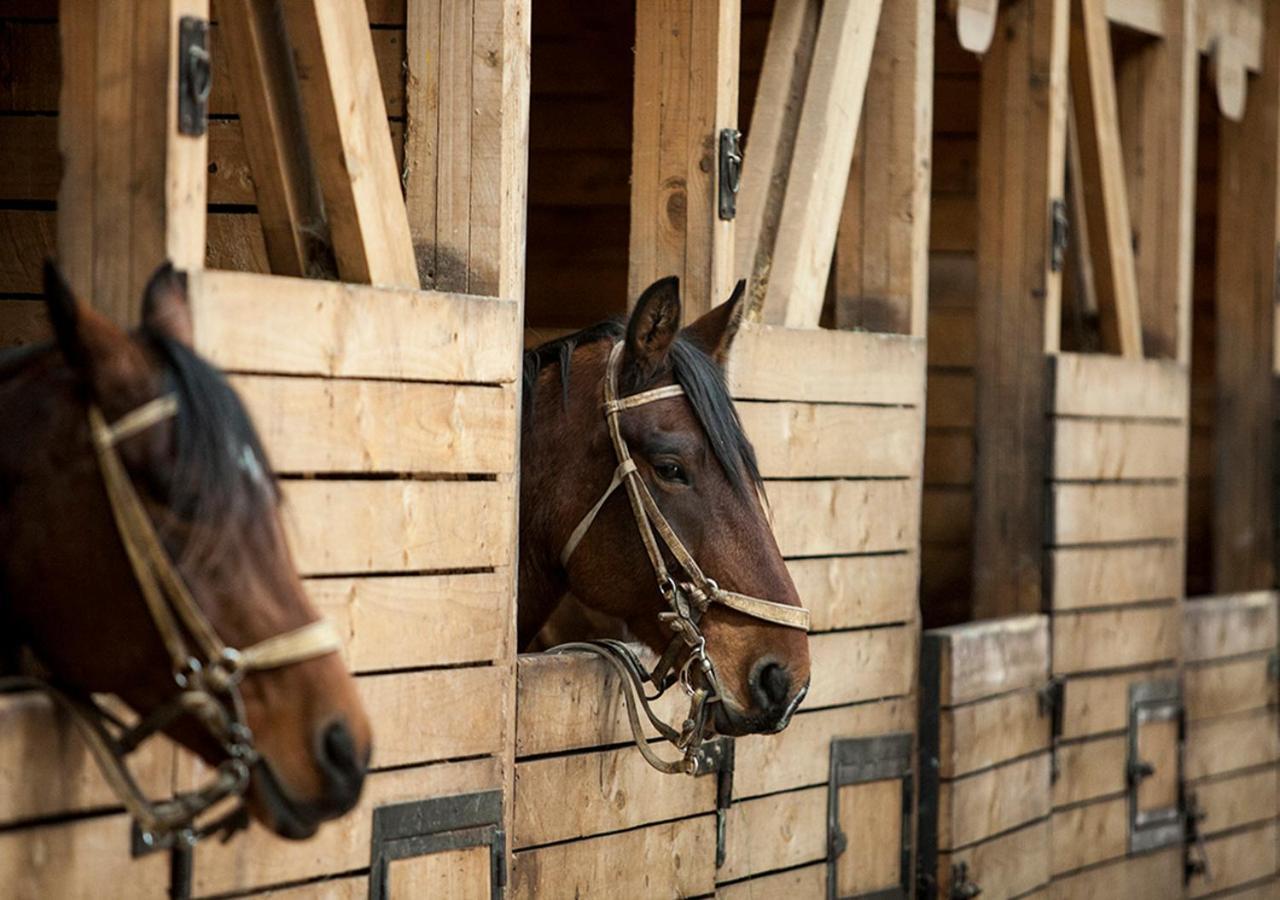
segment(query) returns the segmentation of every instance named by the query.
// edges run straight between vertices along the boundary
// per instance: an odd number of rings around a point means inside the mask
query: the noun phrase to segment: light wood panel
[[[1185,488],[1179,483],[1143,483],[1059,484],[1051,487],[1051,530],[1048,537],[1051,544],[1083,544],[1157,539],[1182,540],[1185,524]]]
[[[1054,610],[1062,610],[1117,605],[1146,600],[1172,599],[1181,595],[1183,576],[1181,543],[1160,542],[1131,546],[1054,548],[1049,554],[1051,595]]]
[[[928,641],[937,641],[939,655],[939,703],[942,707],[955,706],[999,694],[1028,688],[1037,689],[1043,686],[1048,676],[1049,632],[1047,619],[1041,616],[1025,616],[996,621],[929,630]]]
[[[1049,900],[1086,900],[1106,896],[1121,896],[1135,900],[1165,900],[1182,895],[1182,861],[1180,847],[1139,856],[1084,871],[1070,877],[1054,880],[1047,894]]]
[[[361,676],[356,683],[376,736],[370,765],[380,768],[502,753],[508,707],[503,686],[508,676],[505,666],[497,665]]]
[[[941,896],[947,896],[951,886],[953,866],[966,864],[969,878],[981,886],[984,893],[990,896],[1007,897],[1023,896],[1038,887],[1048,883],[1050,872],[1049,822],[1041,821],[966,849],[939,855],[937,877]]]
[[[1275,762],[1280,756],[1280,729],[1275,711],[1258,710],[1239,715],[1219,717],[1208,721],[1189,725],[1186,744],[1185,769],[1187,779],[1194,779]]]
[[[786,402],[777,403],[739,402],[736,406],[746,432],[755,448],[762,475],[767,478],[797,478],[850,476],[873,477],[912,477],[920,471],[923,437],[918,410],[905,407],[874,407]]]
[[[827,851],[827,788],[822,786],[734,803],[727,816],[725,864],[718,870],[717,877],[723,880],[732,880],[823,859]]]
[[[1188,662],[1204,661],[1270,650],[1276,648],[1278,629],[1277,595],[1268,591],[1192,600],[1184,605],[1184,655]]]
[[[1041,712],[1042,703],[1038,690],[1023,690],[956,708],[942,710],[939,715],[939,777],[952,778],[1049,748],[1051,718]]]
[[[1129,822],[1127,800],[1121,797],[1057,811],[1052,815],[1052,872],[1055,877],[1090,865],[1125,856],[1127,848]]]
[[[1052,422],[1052,478],[1063,480],[1179,479],[1187,475],[1188,431],[1181,423],[1056,418]]]
[[[916,639],[913,624],[889,628],[814,635],[810,638],[811,684],[804,704],[807,709],[903,695],[911,691],[914,678],[913,667],[903,663],[914,655]]]
[[[783,556],[809,556],[896,551],[914,547],[918,540],[920,522],[918,482],[905,480],[842,481],[772,481],[767,486],[774,532]]]
[[[1184,421],[1188,415],[1189,378],[1186,368],[1170,361],[1158,360],[1127,360],[1103,354],[1061,353],[1052,358],[1052,412],[1059,416],[1117,417]]]
[[[787,567],[803,604],[811,612],[811,633],[913,620],[917,613],[916,597],[919,572],[919,556],[914,552],[893,554],[800,559],[788,560]]]
[[[1055,673],[1075,673],[1176,660],[1180,654],[1180,608],[1175,604],[1057,614],[1053,622],[1053,664]]]
[[[1048,815],[1050,810],[1049,797],[1050,760],[1047,753],[1034,756],[939,785],[938,818],[938,846],[940,850],[960,848]]]

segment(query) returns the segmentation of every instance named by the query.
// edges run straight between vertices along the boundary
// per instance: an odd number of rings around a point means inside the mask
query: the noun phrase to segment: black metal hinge
[[[733,220],[736,215],[736,198],[740,187],[743,158],[741,147],[741,132],[733,128],[724,128],[719,133],[719,154],[718,215],[721,220]]]
[[[212,79],[211,59],[208,47],[208,21],[197,17],[185,16],[180,18],[177,65],[178,101],[178,128],[181,135],[200,136],[206,133],[208,120],[207,105]]]
[[[723,736],[703,747],[709,766],[706,771],[716,773],[717,784],[716,807],[716,865],[717,869],[724,865],[727,852],[727,816],[733,800],[733,785],[735,761],[735,746],[733,737]]]
[[[1056,783],[1060,773],[1060,765],[1057,750],[1057,744],[1063,733],[1064,717],[1064,680],[1053,677],[1040,689],[1038,697],[1040,716],[1050,716],[1051,783]]]
[[[496,900],[503,896],[507,875],[505,858],[506,838],[502,823],[502,791],[492,790],[390,805],[376,808],[373,815],[369,888],[369,900],[383,900],[390,895],[390,863],[395,860],[419,857],[442,851],[488,846],[490,854],[490,894]]]

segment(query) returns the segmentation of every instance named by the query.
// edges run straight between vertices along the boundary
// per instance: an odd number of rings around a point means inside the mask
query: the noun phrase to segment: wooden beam
[[[1217,455],[1214,484],[1213,537],[1215,590],[1222,592],[1272,587],[1275,579],[1273,356],[1276,286],[1280,273],[1280,121],[1280,8],[1267,4],[1263,69],[1255,81],[1242,121],[1221,123],[1216,299],[1216,399],[1215,442]]]
[[[883,6],[862,113],[865,126],[860,128],[837,236],[835,275],[835,316],[837,327],[924,335],[927,299],[932,123],[934,14],[929,0],[907,0]]]
[[[71,283],[80,295],[123,326],[135,324],[140,316],[142,290],[156,267],[167,260],[184,269],[201,268],[204,260],[207,138],[179,134],[177,122],[177,67],[178,20],[184,15],[208,19],[208,0],[145,0],[122,12],[115,5],[88,0],[63,0],[60,9],[62,59],[77,62],[64,67],[60,101],[67,114],[59,119],[59,144],[66,164],[59,194],[59,254]]]
[[[285,29],[280,1],[218,0],[218,16],[224,38],[217,46],[228,55],[228,69],[233,83],[246,155],[252,172],[257,209],[273,274],[333,278],[337,275],[320,188],[307,147],[297,73]]]
[[[812,328],[818,325],[862,111],[882,0],[833,0],[823,6],[782,209],[760,317],[766,322],[796,328]]]
[[[1045,354],[1058,350],[1060,321],[1060,273],[1054,271],[1050,254],[1052,203],[1062,197],[1065,150],[1069,8],[1067,0],[1019,0],[1004,11],[1005,20],[983,62],[980,129],[976,400],[978,455],[975,470],[975,610],[978,618],[1041,611],[1047,447]]]
[[[1081,182],[1086,210],[1090,249],[1094,255],[1094,279],[1104,350],[1130,358],[1142,357],[1142,334],[1130,219],[1126,193],[1109,28],[1102,0],[1073,0],[1070,51],[1071,95],[1075,112],[1076,135],[1080,152]]]
[[[418,288],[419,282],[405,209],[365,7],[355,0],[328,3],[321,0],[282,0],[285,20],[294,51],[307,120],[308,136],[322,189],[340,276],[345,281],[391,287]]]
[[[680,276],[684,314],[689,321],[727,299],[733,287],[733,222],[718,217],[718,166],[720,131],[737,127],[739,0],[664,0],[636,4],[636,26],[633,157],[628,301],[633,304],[645,287],[661,277]]]

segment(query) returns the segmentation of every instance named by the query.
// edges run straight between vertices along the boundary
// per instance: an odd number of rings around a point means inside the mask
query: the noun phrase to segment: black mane
[[[670,354],[670,371],[676,382],[683,387],[696,416],[709,440],[713,451],[730,482],[736,490],[746,493],[749,486],[760,491],[763,487],[754,450],[745,434],[730,395],[720,366],[700,347],[680,333],[672,344]],[[552,365],[559,365],[562,407],[567,405],[572,356],[579,347],[606,340],[613,343],[625,338],[625,323],[612,319],[545,343],[526,352],[523,361],[523,430],[532,426],[534,389],[541,371]],[[636,382],[634,373],[624,372],[618,388],[623,396],[643,390],[648,385]]]

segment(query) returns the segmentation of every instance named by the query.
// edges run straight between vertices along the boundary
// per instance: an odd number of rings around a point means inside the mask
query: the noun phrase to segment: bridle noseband
[[[228,797],[242,798],[248,787],[251,767],[259,758],[246,718],[239,686],[247,673],[286,666],[341,650],[341,638],[331,623],[322,619],[240,650],[225,644],[201,610],[165,549],[121,460],[115,445],[177,414],[178,399],[169,393],[147,403],[108,425],[98,407],[90,405],[88,413],[91,441],[107,494],[116,528],[149,613],[170,658],[177,694],[134,724],[128,726],[87,695],[62,689],[41,676],[0,677],[0,691],[39,689],[70,713],[110,786],[142,830],[144,843],[158,846],[179,835],[189,842],[214,831],[231,832],[247,823],[243,804],[210,824],[198,827],[195,819]],[[126,757],[157,732],[190,714],[218,744],[226,756],[208,785],[161,802],[146,797],[127,767]]]
[[[552,649],[557,652],[584,650],[603,657],[620,676],[633,738],[645,759],[656,769],[668,773],[702,774],[710,763],[702,748],[708,728],[708,706],[723,699],[719,677],[706,649],[706,641],[698,626],[701,616],[715,603],[764,622],[807,632],[810,614],[805,609],[723,589],[699,567],[658,506],[636,466],[622,433],[619,419],[622,411],[686,394],[679,384],[660,387],[619,399],[617,384],[624,343],[619,341],[610,352],[604,383],[604,413],[618,464],[606,490],[573,530],[559,557],[565,568],[608,499],[619,486],[625,486],[636,525],[668,609],[658,616],[675,634],[653,669],[647,672],[633,651],[621,641],[607,640],[562,644]],[[680,731],[660,720],[650,707],[677,680],[691,700],[690,712]],[[637,704],[661,736],[684,753],[678,761],[663,760],[651,749],[640,725]],[[660,540],[686,578],[677,581],[667,566]],[[683,650],[689,653],[677,671],[676,664]],[[656,688],[652,697],[645,693],[644,683]],[[694,684],[694,672],[701,676],[702,685]]]

